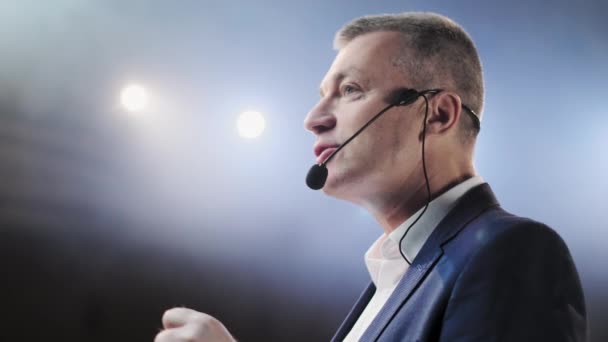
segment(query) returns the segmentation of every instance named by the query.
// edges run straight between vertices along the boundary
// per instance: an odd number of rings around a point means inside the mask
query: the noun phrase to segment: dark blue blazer
[[[362,341],[586,341],[587,328],[584,298],[577,272],[568,249],[558,234],[544,224],[512,215],[501,209],[488,184],[483,184],[468,191],[433,232],[382,309],[362,336]],[[342,341],[348,333],[375,292],[375,288],[372,282],[360,297],[331,341]]]

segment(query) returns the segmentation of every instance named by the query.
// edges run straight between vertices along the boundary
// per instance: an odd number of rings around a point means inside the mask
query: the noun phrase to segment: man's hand
[[[236,342],[221,322],[209,315],[186,308],[174,308],[165,312],[162,318],[162,322],[165,330],[161,331],[156,337],[154,342]]]

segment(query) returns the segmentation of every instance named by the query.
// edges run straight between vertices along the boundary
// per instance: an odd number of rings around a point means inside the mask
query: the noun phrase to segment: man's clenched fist
[[[236,341],[230,334],[220,321],[209,315],[186,308],[174,308],[165,312],[162,318],[164,330],[157,335],[154,342],[234,342]]]

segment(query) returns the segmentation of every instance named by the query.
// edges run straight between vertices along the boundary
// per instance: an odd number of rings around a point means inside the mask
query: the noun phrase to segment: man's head
[[[420,90],[443,88],[439,94],[429,96],[429,109],[427,122],[427,154],[432,168],[452,172],[471,163],[474,143],[477,132],[472,118],[461,110],[464,104],[481,115],[483,103],[483,86],[481,66],[474,44],[461,27],[443,16],[425,13],[403,13],[405,14],[368,16],[356,19],[344,27],[336,34],[335,45],[339,52],[321,84],[321,99],[306,117],[305,126],[317,136],[316,153],[328,146],[341,144],[386,104],[383,100],[393,89],[405,87]],[[334,158],[328,166],[329,176],[324,191],[329,194],[356,202],[375,201],[380,197],[409,190],[417,190],[422,175],[420,145],[425,101],[419,100],[411,106],[393,108],[372,125]]]
[[[356,38],[367,33],[387,31],[402,33],[400,43],[403,53],[396,56],[393,62],[407,73],[412,81],[415,88],[421,90],[436,87],[441,84],[449,85],[451,89],[460,95],[463,103],[467,105],[477,113],[481,114],[483,106],[483,83],[481,63],[476,49],[472,40],[463,28],[448,18],[434,13],[408,12],[410,13],[377,15],[367,16],[355,19],[337,32],[334,41],[334,49],[339,50]]]

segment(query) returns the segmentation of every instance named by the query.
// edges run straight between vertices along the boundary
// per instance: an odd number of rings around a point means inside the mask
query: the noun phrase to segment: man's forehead
[[[338,82],[348,77],[357,79],[360,82],[368,83],[376,78],[377,74],[384,74],[391,68],[395,68],[395,60],[402,57],[402,37],[400,33],[394,32],[372,32],[357,37],[341,48],[327,73],[321,83],[321,93],[334,82]]]

